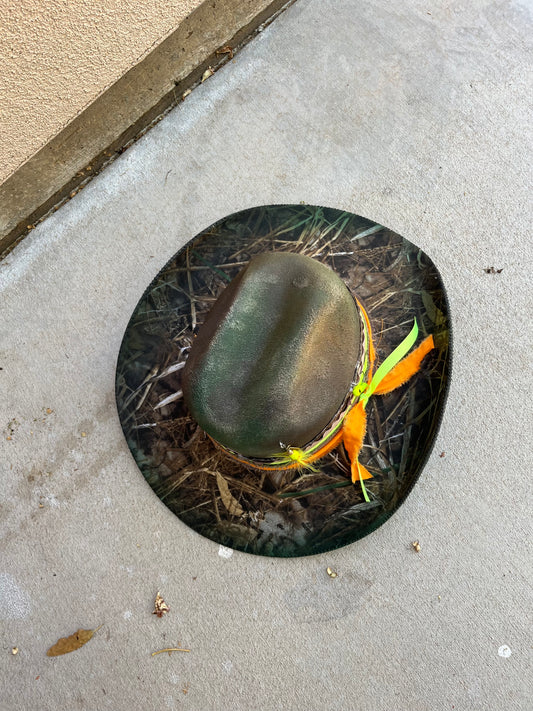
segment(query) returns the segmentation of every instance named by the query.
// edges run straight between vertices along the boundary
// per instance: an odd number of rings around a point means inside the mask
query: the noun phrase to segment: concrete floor
[[[531,678],[531,365],[531,137],[528,131],[530,3],[485,1],[393,4],[384,0],[299,0],[231,63],[217,73],[71,201],[43,223],[0,264],[0,402],[2,493],[0,587],[2,634],[0,707],[4,710],[120,709],[337,709],[379,711],[531,709]],[[119,345],[130,314],[154,274],[181,245],[218,218],[251,205],[302,201],[350,210],[392,228],[424,249],[437,265],[447,286],[455,329],[454,370],[447,408],[435,450],[411,496],[387,524],[364,540],[327,555],[285,560],[230,553],[188,529],[159,501],[138,471],[123,438],[114,403],[114,374]],[[102,624],[102,629],[79,651],[51,660],[44,653],[57,638]],[[159,589],[172,611],[161,620],[150,614]],[[150,652],[180,643],[192,651],[152,657]],[[327,565],[339,571],[335,580],[326,575]],[[410,546],[418,538],[420,554]]]

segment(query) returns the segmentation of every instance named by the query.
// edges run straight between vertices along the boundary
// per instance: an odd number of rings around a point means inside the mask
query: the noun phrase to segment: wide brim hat
[[[391,516],[412,489],[431,450],[445,403],[450,364],[448,308],[443,284],[433,263],[418,247],[381,225],[339,210],[303,205],[257,207],[224,218],[187,243],[163,268],[144,293],[127,326],[118,361],[116,387],[119,416],[132,453],[146,479],[164,503],[194,530],[226,546],[265,555],[306,555],[336,548],[368,534]]]

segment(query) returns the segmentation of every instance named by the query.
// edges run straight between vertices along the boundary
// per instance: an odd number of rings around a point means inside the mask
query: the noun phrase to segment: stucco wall
[[[0,184],[72,120],[81,111],[175,29],[190,12],[202,4],[202,0],[74,0],[0,0],[0,67]]]

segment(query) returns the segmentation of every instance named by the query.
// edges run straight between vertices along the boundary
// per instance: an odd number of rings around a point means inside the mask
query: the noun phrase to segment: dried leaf
[[[171,609],[169,607],[161,596],[159,592],[158,592],[155,599],[154,608],[153,614],[158,615],[156,616],[161,617]]]
[[[203,74],[201,79],[201,83],[203,83],[205,81],[214,74],[214,73],[211,67],[208,67]]]
[[[418,540],[417,540],[413,542],[412,543],[413,549],[418,553],[420,552],[421,548]]]
[[[231,60],[232,59],[234,55],[234,51],[232,47],[228,46],[225,46],[215,51],[217,55],[226,53],[229,54],[229,59]]]
[[[336,578],[338,574],[336,573],[338,572],[334,571],[331,567],[328,567],[326,573],[332,578]]]
[[[61,638],[46,652],[47,656],[57,656],[69,653],[78,649],[87,643],[91,639],[93,635],[101,626],[93,630],[88,630],[80,629],[75,633],[70,636],[65,638]]]
[[[218,471],[216,474],[217,482],[222,501],[229,514],[240,516],[244,514],[244,511],[238,502],[231,493],[227,481]]]

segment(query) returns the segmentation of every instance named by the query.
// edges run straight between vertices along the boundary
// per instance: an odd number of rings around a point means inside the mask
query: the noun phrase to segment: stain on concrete
[[[372,586],[372,582],[352,572],[348,572],[332,579],[328,575],[327,579],[302,584],[292,589],[285,594],[284,600],[294,619],[300,623],[314,623],[340,619],[356,612],[366,599]]]
[[[31,608],[30,599],[26,592],[20,587],[12,576],[2,573],[0,576],[0,619],[7,620],[24,619],[30,614]]]

